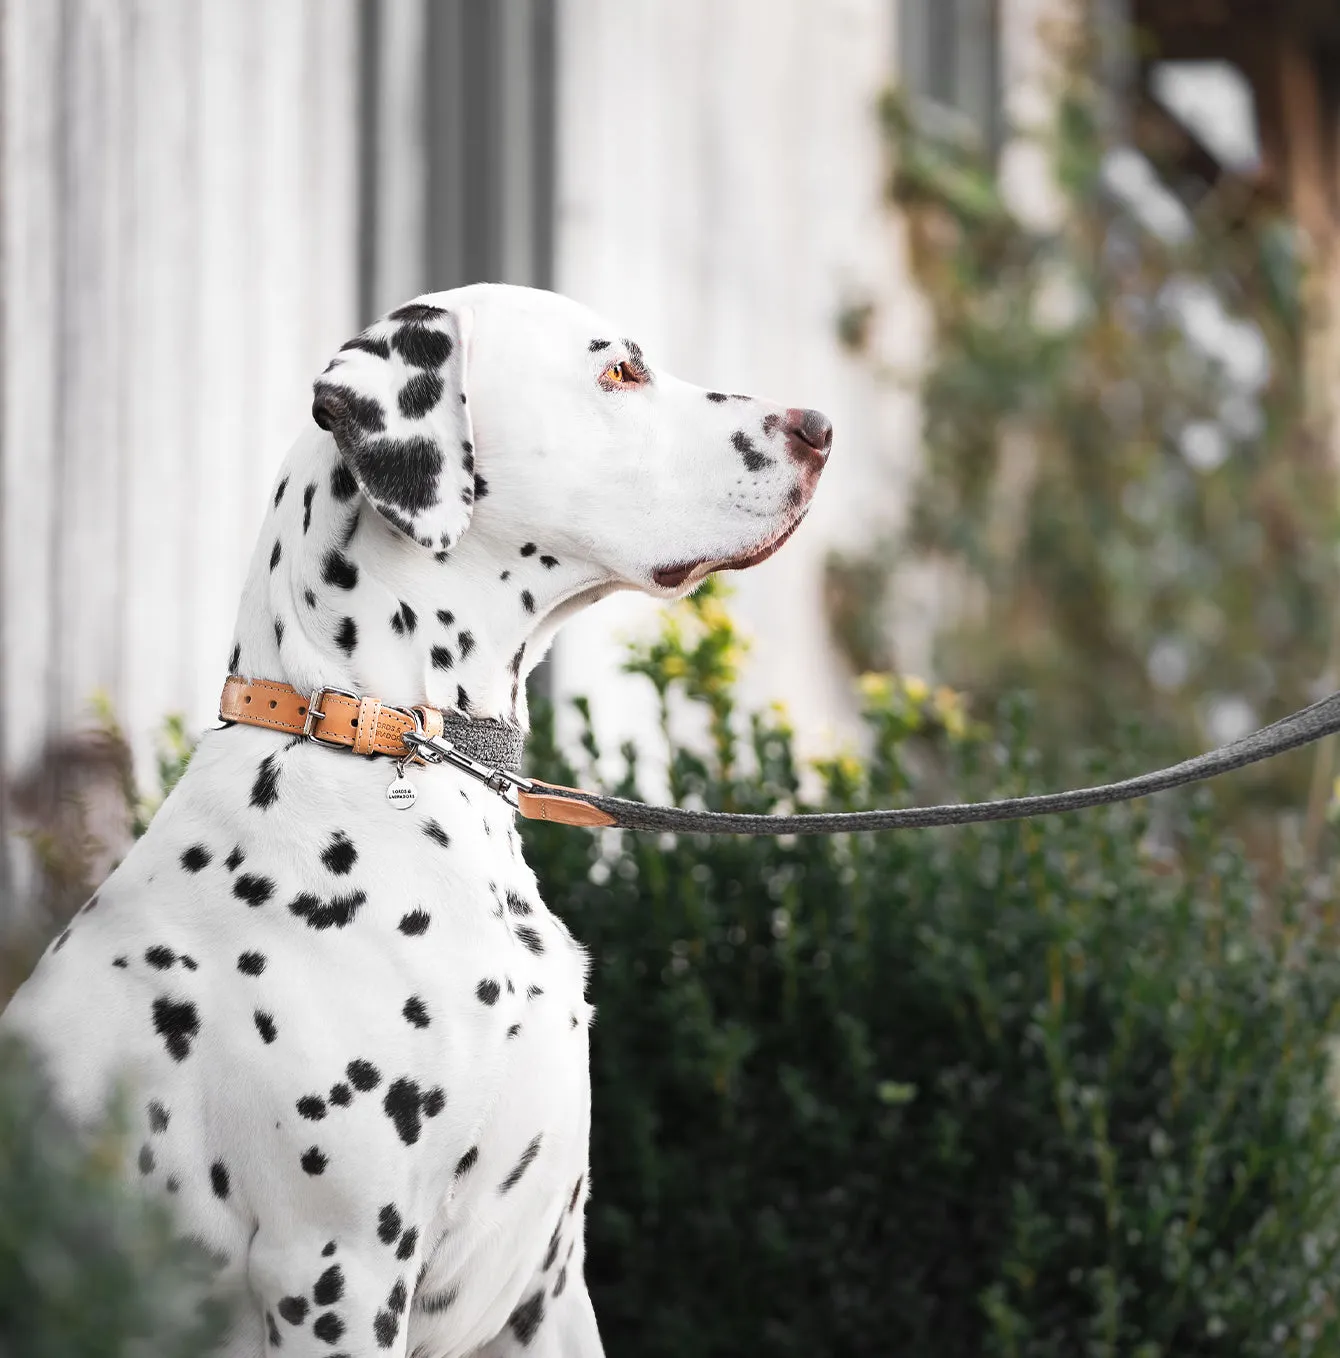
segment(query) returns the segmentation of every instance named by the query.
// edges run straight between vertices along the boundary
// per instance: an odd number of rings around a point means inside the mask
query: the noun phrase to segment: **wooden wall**
[[[214,716],[243,572],[275,468],[306,417],[310,380],[357,324],[357,0],[0,0],[0,772],[10,777],[30,766],[55,734],[86,721],[95,691],[109,696],[147,768],[153,731],[167,711],[183,710],[198,730]],[[23,893],[28,867],[23,846],[9,833],[0,869],[0,924]]]

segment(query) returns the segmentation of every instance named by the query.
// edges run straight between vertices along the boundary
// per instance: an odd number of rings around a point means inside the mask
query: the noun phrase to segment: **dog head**
[[[466,532],[510,550],[515,542],[539,542],[556,557],[583,562],[590,587],[635,588],[663,596],[683,594],[716,569],[741,569],[764,561],[791,535],[808,510],[831,445],[831,425],[821,413],[692,386],[664,372],[620,329],[566,298],[537,290],[499,285],[477,285],[422,297],[398,309],[345,345],[315,385],[314,418],[331,433],[365,496],[384,518],[420,546],[439,555],[452,549]]]

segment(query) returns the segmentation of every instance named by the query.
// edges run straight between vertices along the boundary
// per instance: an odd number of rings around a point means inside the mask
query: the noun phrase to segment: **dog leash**
[[[696,811],[614,797],[524,777],[519,772],[522,735],[517,728],[493,720],[466,718],[429,707],[395,707],[339,689],[320,689],[307,696],[285,684],[229,676],[220,705],[221,720],[286,731],[323,745],[396,760],[397,778],[386,791],[391,804],[408,808],[416,794],[404,774],[407,764],[451,765],[492,789],[527,818],[572,826],[680,833],[756,835],[821,834],[946,826],[1056,814],[1140,798],[1219,776],[1340,732],[1340,691],[1237,740],[1177,764],[1120,781],[1058,793],[1028,795],[982,802],[854,812],[771,815]]]

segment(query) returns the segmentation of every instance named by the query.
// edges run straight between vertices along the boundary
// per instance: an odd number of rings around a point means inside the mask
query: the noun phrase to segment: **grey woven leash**
[[[445,736],[452,745],[480,764],[512,773],[520,772],[524,751],[524,734],[518,727],[493,719],[483,718],[466,718],[444,710],[442,714]]]
[[[976,822],[1018,819],[1070,811],[1142,797],[1211,778],[1316,741],[1340,730],[1340,692],[1324,699],[1240,739],[1167,768],[1108,784],[1059,793],[1024,796],[977,803],[860,812],[769,815],[702,812],[638,802],[496,773],[491,780],[478,765],[468,770],[501,793],[515,792],[523,815],[568,824],[605,825],[645,831],[756,835],[817,834],[958,825]],[[450,756],[451,743],[409,736],[406,743],[432,748],[438,762],[444,759],[461,767],[472,761]]]

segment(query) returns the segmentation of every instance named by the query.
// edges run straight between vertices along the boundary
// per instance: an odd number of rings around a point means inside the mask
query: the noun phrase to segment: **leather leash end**
[[[618,823],[613,815],[584,801],[564,794],[581,790],[533,781],[531,791],[517,790],[518,810],[525,818],[572,826],[594,828],[612,827]]]

